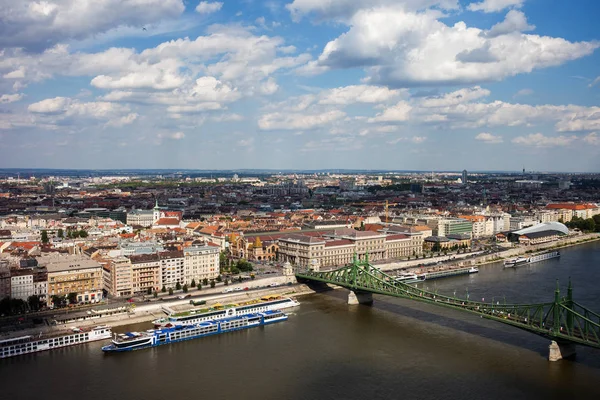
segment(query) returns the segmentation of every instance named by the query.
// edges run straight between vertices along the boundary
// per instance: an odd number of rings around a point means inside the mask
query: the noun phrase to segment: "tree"
[[[254,280],[255,279],[255,275],[253,274],[250,275],[251,280]]]
[[[210,283],[210,287],[213,288],[217,285],[216,284],[214,280],[211,280]]]
[[[52,303],[55,307],[60,308],[64,307],[66,304],[66,300],[65,296],[53,295],[52,294],[51,299]]]
[[[208,279],[206,278],[205,277],[202,281],[202,284],[205,286],[207,286],[209,283]]]
[[[181,284],[178,282],[177,281],[175,288],[177,290],[181,290]]]
[[[183,292],[186,293],[188,292],[188,288],[187,284],[184,284],[182,290],[183,288]]]
[[[83,238],[87,238],[88,237],[88,233],[84,230],[80,230],[79,233],[78,231],[79,237]]]
[[[221,275],[218,275],[216,279],[217,282],[222,282],[222,278]]]
[[[200,282],[197,286],[197,289],[200,290],[202,289],[202,285]]]
[[[152,294],[152,289],[153,288],[149,287],[147,289],[147,294],[150,295]]]
[[[41,241],[43,244],[47,244],[49,241],[48,234],[46,230],[42,230],[41,233]]]
[[[163,285],[162,289],[161,290],[162,293],[165,293],[167,290],[165,286]]]
[[[69,304],[76,304],[77,302],[77,293],[75,292],[72,292],[67,295],[68,300]]]
[[[58,229],[57,233],[57,237],[60,238],[64,238],[64,232],[62,228]]]
[[[158,297],[158,292],[156,291],[153,292],[153,297],[156,298]]]
[[[192,279],[191,283],[191,287],[196,287],[196,284],[195,279]]]
[[[168,291],[169,295],[173,295],[173,288],[169,288]]]
[[[229,281],[228,278],[225,278],[224,283],[225,286],[229,285]]]
[[[35,295],[33,295],[28,297],[27,302],[29,306],[29,307],[32,311],[36,311],[40,309],[41,302],[40,301],[39,297]]]
[[[240,284],[243,280],[241,276],[238,277],[238,281]]]

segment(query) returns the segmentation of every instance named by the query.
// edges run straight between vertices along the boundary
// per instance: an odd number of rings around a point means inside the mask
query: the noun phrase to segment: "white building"
[[[184,283],[189,283],[194,279],[197,283],[203,279],[215,279],[219,274],[219,260],[220,248],[215,246],[208,245],[204,246],[191,246],[184,249],[184,275],[183,279]]]
[[[129,259],[124,257],[119,257],[111,260],[111,285],[110,292],[113,296],[122,297],[130,296],[133,294],[132,265]]]
[[[34,286],[33,277],[33,273],[31,269],[23,270],[20,269],[16,270],[11,270],[11,298],[24,300],[25,302],[31,296],[35,293]]]
[[[177,283],[183,284],[184,280],[184,253],[181,251],[168,251],[159,253],[160,262],[161,264],[162,284],[168,288],[175,288]]]
[[[155,216],[153,210],[133,210],[127,214],[127,225],[137,225],[145,227],[149,227],[153,224]]]

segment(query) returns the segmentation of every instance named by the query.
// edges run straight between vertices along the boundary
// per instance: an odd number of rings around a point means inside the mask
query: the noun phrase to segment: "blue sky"
[[[594,17],[600,14],[600,2],[589,0],[570,2],[554,0],[286,0],[282,1],[112,0],[48,0],[24,1],[0,0],[0,167],[235,169],[239,168],[304,169],[336,168],[442,170],[514,170],[600,172],[600,35]]]

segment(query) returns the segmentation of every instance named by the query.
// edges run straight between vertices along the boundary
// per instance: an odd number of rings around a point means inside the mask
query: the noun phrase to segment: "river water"
[[[338,290],[299,298],[303,305],[292,311],[288,322],[129,353],[104,355],[100,349],[102,342],[9,359],[0,360],[0,398],[60,400],[77,398],[89,400],[178,399],[424,399],[462,400],[475,399],[600,399],[600,350],[577,346],[577,359],[553,363],[547,362],[548,340],[503,324],[456,311],[396,298],[376,296],[373,306],[350,306],[346,305],[347,291]],[[473,300],[520,302],[543,302],[552,300],[557,277],[565,290],[569,275],[574,283],[574,299],[596,311],[600,311],[600,242],[562,250],[561,258],[512,269],[504,269],[498,264],[482,267],[479,274],[449,278],[425,284],[431,290],[463,297],[467,291]],[[146,329],[149,325],[136,325],[128,329]]]

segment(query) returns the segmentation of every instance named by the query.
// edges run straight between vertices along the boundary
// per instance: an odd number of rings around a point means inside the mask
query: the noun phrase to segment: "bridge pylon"
[[[371,292],[360,291],[356,290],[356,291],[351,290],[348,295],[348,304],[351,305],[355,305],[362,304],[369,305],[373,303],[373,297]]]

